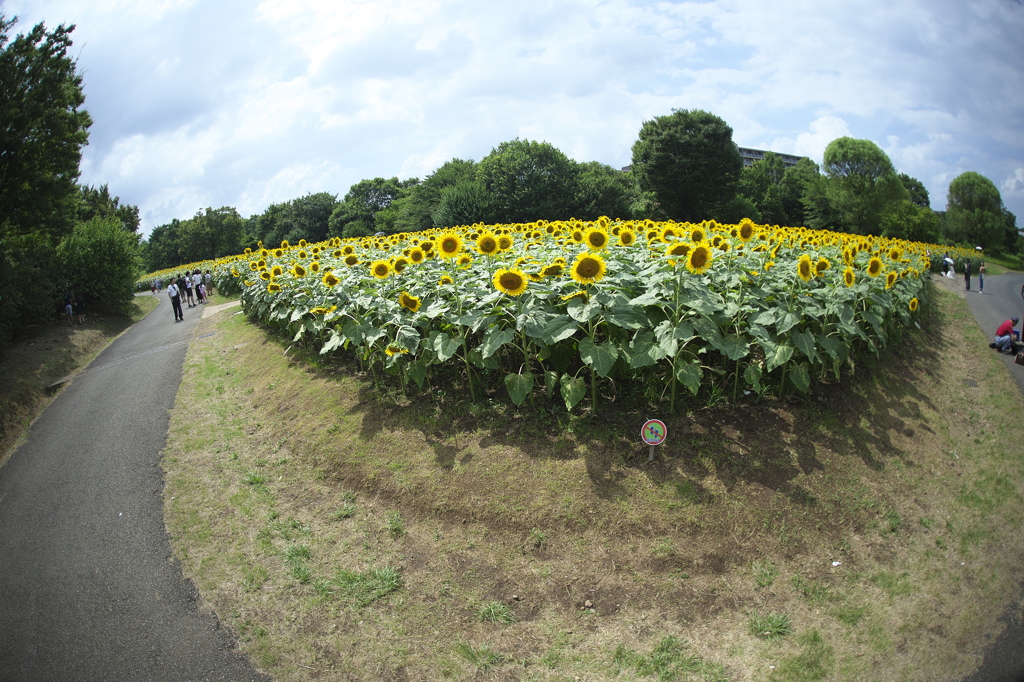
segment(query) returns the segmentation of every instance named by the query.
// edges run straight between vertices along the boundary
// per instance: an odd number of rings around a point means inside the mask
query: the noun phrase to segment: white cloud
[[[855,3],[745,0],[650,2],[639,0],[526,0],[516,3],[481,3],[465,0],[265,0],[257,5],[239,0],[210,3],[180,0],[139,3],[126,0],[1,0],[5,13],[22,16],[21,30],[38,21],[76,23],[74,53],[85,76],[88,109],[95,120],[83,168],[83,182],[106,183],[124,201],[140,205],[145,230],[209,206],[235,205],[245,215],[313,190],[344,194],[355,181],[378,176],[423,177],[453,157],[480,159],[499,143],[517,136],[550,142],[575,159],[625,165],[642,122],[677,108],[710,110],[728,121],[739,144],[808,156],[819,162],[828,143],[843,135],[871,139],[886,149],[898,169],[924,181],[934,200],[960,171],[975,170],[1002,184],[1008,208],[1024,216],[1024,192],[1017,169],[1024,167],[1024,78],[1018,39],[1024,32],[1024,6],[1004,0],[871,0]]]

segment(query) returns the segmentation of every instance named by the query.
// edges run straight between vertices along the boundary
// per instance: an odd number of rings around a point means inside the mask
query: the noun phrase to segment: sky
[[[94,121],[83,157],[81,183],[107,186],[122,202],[139,206],[143,232],[210,207],[234,206],[243,217],[261,213],[270,205],[324,190],[342,198],[353,184],[373,177],[424,178],[451,158],[480,160],[502,142],[517,138],[548,142],[576,160],[626,167],[643,122],[679,109],[704,109],[727,121],[737,145],[810,157],[820,164],[828,142],[843,136],[872,140],[888,154],[896,169],[924,182],[935,210],[945,210],[949,183],[962,172],[977,171],[991,180],[1024,227],[1024,7],[1019,0],[751,0],[648,2],[637,0],[263,0],[0,0],[0,13],[20,19],[13,32],[27,32],[34,24],[75,24],[72,53],[83,76],[86,106]]]

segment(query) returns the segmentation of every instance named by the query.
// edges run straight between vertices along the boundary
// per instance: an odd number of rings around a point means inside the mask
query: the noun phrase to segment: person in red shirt
[[[1015,331],[1014,326],[1019,323],[1019,318],[1015,316],[1010,319],[1005,321],[997,328],[995,336],[993,340],[993,346],[1001,352],[1013,354],[1014,350]]]

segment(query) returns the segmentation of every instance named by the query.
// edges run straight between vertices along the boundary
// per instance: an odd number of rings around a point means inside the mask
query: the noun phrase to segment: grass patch
[[[498,388],[476,405],[461,398],[459,378],[402,392],[385,373],[374,378],[292,348],[234,314],[203,320],[197,333],[218,332],[190,349],[166,450],[166,522],[183,569],[228,626],[240,634],[247,619],[266,634],[241,636],[241,647],[277,679],[466,679],[493,675],[531,679],[718,679],[726,669],[734,679],[944,679],[967,675],[1014,593],[1024,546],[1020,533],[1024,464],[998,446],[1024,439],[1015,385],[959,298],[936,290],[918,330],[905,330],[899,355],[852,358],[841,383],[819,385],[807,399],[780,400],[752,395],[733,408],[716,396],[697,396],[673,416],[654,404],[663,388],[618,382],[614,409],[569,414],[545,404],[513,408]],[[650,465],[635,432],[654,413],[676,434]],[[305,547],[309,555],[285,558],[292,547]],[[479,368],[481,392],[494,376]]]
[[[748,615],[748,631],[753,635],[760,638],[769,640],[778,638],[792,633],[792,623],[788,614],[770,613],[765,614],[757,613]]]

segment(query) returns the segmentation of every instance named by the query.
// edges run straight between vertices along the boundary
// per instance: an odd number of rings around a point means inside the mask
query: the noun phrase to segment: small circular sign
[[[641,430],[641,436],[645,444],[652,446],[663,444],[667,436],[667,427],[661,420],[655,419],[649,419],[643,426]]]

